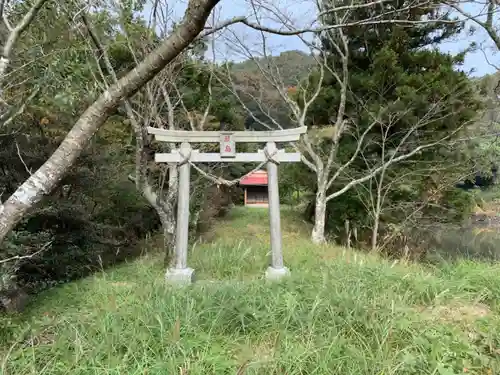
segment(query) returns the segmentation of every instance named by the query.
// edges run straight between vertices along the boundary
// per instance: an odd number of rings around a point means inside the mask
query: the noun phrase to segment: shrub
[[[35,260],[44,256],[44,251],[50,249],[53,239],[51,231],[41,231],[34,233],[24,230],[18,230],[10,233],[0,247],[0,252],[2,261],[0,269],[0,290],[7,290],[13,288],[17,284],[18,272],[24,263]]]

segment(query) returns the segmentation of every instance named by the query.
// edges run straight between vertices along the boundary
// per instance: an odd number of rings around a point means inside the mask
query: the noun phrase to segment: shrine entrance
[[[149,127],[148,133],[154,135],[157,141],[175,144],[180,144],[180,148],[174,149],[169,153],[155,153],[155,161],[159,163],[176,163],[179,170],[178,203],[174,258],[172,265],[167,271],[165,277],[167,281],[184,284],[194,282],[194,270],[187,265],[188,244],[190,187],[190,172],[191,166],[196,167],[195,163],[212,162],[257,162],[261,163],[254,171],[265,165],[267,170],[267,185],[270,226],[271,251],[270,264],[265,275],[267,279],[275,280],[289,274],[289,270],[284,266],[282,248],[280,210],[278,179],[278,165],[282,162],[299,162],[301,158],[300,152],[288,153],[276,147],[276,142],[294,142],[299,140],[301,135],[306,132],[307,127],[273,131],[189,131],[156,129]],[[265,148],[255,153],[238,153],[236,149],[236,143],[266,143]],[[220,153],[201,153],[190,145],[196,143],[220,143]],[[239,179],[244,179],[248,174]]]

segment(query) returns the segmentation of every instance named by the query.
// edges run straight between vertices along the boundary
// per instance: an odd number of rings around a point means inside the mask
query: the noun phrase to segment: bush
[[[445,190],[441,198],[441,202],[448,210],[448,214],[445,221],[460,222],[469,217],[473,212],[473,210],[476,205],[477,200],[476,196],[472,193],[465,191],[461,189],[453,188]]]
[[[43,253],[52,246],[53,237],[50,231],[41,231],[34,233],[23,230],[18,230],[10,233],[6,239],[2,244],[0,248],[0,252],[3,262],[0,269],[0,290],[7,290],[13,288],[17,283],[18,273],[23,264],[30,261],[34,261],[38,258],[42,258],[45,254]]]
[[[198,197],[198,199],[194,202],[196,213],[193,222],[193,229],[196,234],[202,234],[208,231],[214,224],[215,219],[222,217],[227,214],[233,202],[239,194],[239,189],[225,186],[224,185],[218,186],[211,185],[204,188],[203,191],[203,195]]]
[[[136,195],[135,199],[127,199],[112,201],[93,217],[89,217],[87,206],[83,206],[61,200],[58,205],[49,200],[22,222],[11,234],[4,243],[1,249],[2,259],[17,256],[25,256],[25,258],[6,263],[2,271],[2,277],[5,281],[1,290],[17,285],[33,293],[52,286],[80,278],[103,268],[114,265],[139,255],[142,251],[137,245],[139,239],[159,227],[159,220],[153,209],[147,206]],[[130,183],[130,190],[134,191],[134,185]],[[26,257],[34,252],[36,256]]]
[[[433,237],[432,231],[441,226],[457,227],[463,223],[472,213],[478,199],[474,192],[469,192],[453,187],[448,188],[438,193],[433,192],[427,185],[423,185],[426,189],[418,190],[414,187],[410,189],[399,189],[387,195],[380,220],[378,233],[379,245],[384,245],[384,252],[388,255],[396,257],[407,255],[419,259],[438,244],[431,241]],[[373,215],[369,207],[365,203],[369,199],[362,199],[362,193],[366,193],[367,189],[359,188],[354,188],[327,203],[326,229],[328,233],[340,243],[347,243],[345,224],[349,220],[350,230],[356,229],[356,238],[350,238],[351,243],[356,240],[355,246],[371,248],[371,242],[373,223]],[[311,195],[309,204],[305,212],[305,217],[313,223],[314,218],[315,196]]]

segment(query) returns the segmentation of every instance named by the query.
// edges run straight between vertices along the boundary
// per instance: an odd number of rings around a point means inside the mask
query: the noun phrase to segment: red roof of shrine
[[[268,183],[268,179],[267,172],[264,170],[258,170],[246,176],[240,181],[240,185],[267,185]]]

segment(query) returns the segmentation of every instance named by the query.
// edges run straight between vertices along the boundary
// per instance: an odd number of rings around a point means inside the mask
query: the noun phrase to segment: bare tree
[[[138,95],[144,100],[134,100],[141,104],[134,109],[131,99],[124,99],[124,106],[135,136],[136,155],[135,160],[135,174],[128,177],[134,182],[137,190],[156,211],[162,224],[165,239],[164,245],[168,250],[170,239],[175,232],[175,217],[174,212],[177,189],[177,172],[175,168],[169,168],[169,180],[168,193],[165,199],[151,181],[148,170],[148,163],[147,148],[148,144],[147,129],[153,122],[162,123],[162,121],[157,121],[160,112],[158,108],[159,102],[166,93],[166,82],[163,78],[168,75],[168,68],[145,85],[141,92],[145,95]],[[81,19],[87,31],[96,52],[96,61],[103,60],[107,73],[101,72],[101,79],[109,90],[106,76],[110,76],[113,83],[117,84],[118,80],[106,48],[92,26],[87,14],[82,13]],[[136,51],[132,46],[127,34],[127,45],[135,59],[143,55],[142,51]],[[168,96],[166,101],[169,105],[169,114],[173,114],[173,109]],[[171,129],[175,125],[173,120],[168,122]],[[126,27],[122,24],[122,32],[126,33]]]
[[[134,94],[171,62],[191,43],[202,33],[208,35],[216,32],[230,25],[240,23],[261,31],[285,35],[295,35],[308,32],[316,33],[329,31],[341,33],[341,28],[377,23],[399,23],[414,24],[418,22],[388,17],[388,13],[374,16],[369,19],[352,22],[346,19],[339,19],[337,24],[290,29],[289,23],[284,23],[281,30],[265,26],[259,21],[255,22],[248,16],[237,17],[226,20],[203,31],[209,15],[220,0],[190,0],[182,21],[174,30],[156,49],[140,60],[135,68],[112,84],[100,95],[96,101],[83,112],[58,148],[47,161],[24,182],[7,200],[0,205],[0,243],[5,237],[32,207],[53,190],[66,172],[73,164],[94,134],[105,122],[110,112],[124,100]],[[308,163],[310,167],[315,166],[321,176],[323,185],[328,184],[322,171],[328,169],[311,153],[311,158],[315,164]],[[362,4],[353,4],[336,8],[338,10],[354,10],[385,1],[378,0],[374,3]],[[321,231],[316,229],[315,242],[321,242],[324,236]],[[297,118],[303,122],[307,111],[300,110],[300,114],[296,112]],[[336,10],[328,7],[323,7],[322,12],[330,13]],[[2,64],[6,65],[9,56],[4,56]],[[288,105],[295,107],[294,102],[287,100]],[[415,6],[417,1],[407,6],[410,8]],[[318,215],[319,228],[322,215]],[[160,30],[163,37],[166,30]],[[23,28],[17,30],[22,33]],[[324,198],[319,201],[324,203]],[[5,0],[1,4],[5,5]]]
[[[498,157],[499,153],[498,142],[498,134],[500,130],[500,120],[498,108],[500,101],[500,81],[498,77],[500,70],[500,64],[495,61],[495,56],[500,50],[500,3],[496,0],[474,0],[470,1],[460,0],[444,0],[443,5],[458,14],[461,21],[465,22],[470,27],[466,37],[468,41],[474,35],[476,52],[482,53],[485,62],[494,69],[497,74],[482,79],[478,82],[482,88],[482,97],[484,108],[481,116],[479,116],[474,127],[474,131],[468,146],[477,150],[477,158],[484,160],[490,159],[488,165],[483,167],[491,167],[498,168]],[[477,143],[477,136],[483,138]]]
[[[445,210],[445,207],[439,206],[437,197],[467,175],[463,161],[450,159],[447,150],[453,149],[457,140],[443,139],[442,144],[436,146],[434,154],[443,156],[421,162],[417,160],[407,159],[396,165],[389,162],[392,158],[396,157],[402,148],[409,149],[417,145],[409,141],[401,143],[394,149],[390,133],[396,123],[404,113],[397,116],[392,116],[383,123],[379,123],[377,127],[380,132],[379,140],[377,144],[380,150],[380,156],[375,160],[362,150],[359,157],[364,161],[366,170],[371,170],[381,164],[382,169],[364,184],[359,184],[356,188],[358,198],[365,208],[369,215],[371,224],[371,241],[370,246],[372,251],[381,249],[387,244],[388,240],[386,236],[383,246],[379,246],[379,236],[383,223],[383,217],[390,217],[397,221],[401,219],[400,224],[415,224],[411,219],[418,212],[422,212],[425,208],[432,207]],[[420,198],[416,199],[391,201],[390,194],[405,192],[409,194],[416,192],[417,186],[411,186],[422,181],[428,182],[422,189]],[[436,119],[421,118],[417,127],[421,128]],[[432,217],[435,223],[440,222],[440,218]],[[433,194],[428,194],[428,190],[432,190]],[[384,231],[387,236],[387,225]],[[435,188],[436,183],[439,187]]]
[[[0,0],[0,16],[3,22],[3,27],[7,30],[7,34],[4,39],[1,51],[0,62],[0,88],[4,80],[10,63],[13,51],[21,35],[30,25],[37,15],[37,14],[47,1],[48,0],[38,0],[32,5],[18,22],[17,24],[12,25],[10,18],[10,14],[14,5],[8,0]]]

